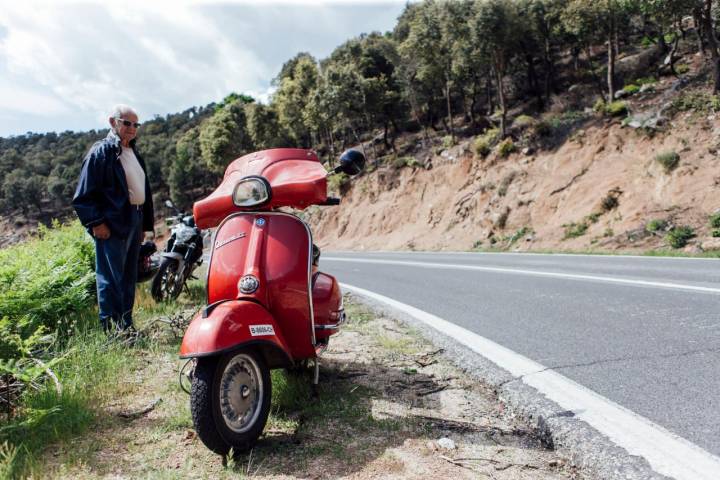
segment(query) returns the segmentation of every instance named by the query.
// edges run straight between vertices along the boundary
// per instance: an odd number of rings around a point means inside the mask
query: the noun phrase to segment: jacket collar
[[[121,141],[118,135],[111,129],[108,133],[105,140],[112,146],[120,151],[122,150]],[[131,149],[135,150],[136,139],[134,139],[129,142]]]

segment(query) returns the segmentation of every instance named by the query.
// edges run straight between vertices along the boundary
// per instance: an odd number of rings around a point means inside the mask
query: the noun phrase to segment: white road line
[[[544,366],[494,342],[436,316],[379,294],[354,286],[342,283],[342,288],[353,293],[370,298],[407,314],[459,342],[517,377],[522,377],[523,382],[533,387],[564,409],[574,412],[576,417],[586,422],[631,454],[644,457],[656,472],[681,480],[717,480],[720,476],[720,459],[679,436],[584,387],[554,371],[548,370]]]
[[[398,265],[434,269],[450,269],[480,271],[500,273],[515,274],[589,281],[597,281],[635,286],[665,288],[706,293],[720,294],[720,288],[707,287],[667,282],[659,282],[603,276],[585,275],[522,269],[468,265],[447,263],[422,262],[378,259],[365,259],[334,257],[324,257],[323,261],[336,261],[341,262]]]

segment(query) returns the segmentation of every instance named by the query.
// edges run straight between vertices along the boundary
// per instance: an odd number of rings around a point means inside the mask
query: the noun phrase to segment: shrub
[[[513,152],[514,152],[516,148],[511,138],[507,138],[501,142],[498,147],[498,153],[501,157],[505,157],[509,156]]]
[[[713,229],[711,233],[712,237],[717,238],[719,238],[720,236],[720,229]]]
[[[94,245],[79,222],[66,226],[55,225],[53,230],[40,226],[38,238],[0,251],[0,312],[11,320],[22,338],[28,338],[41,327],[50,332],[71,330],[71,323],[76,314],[94,303]]]
[[[709,216],[709,224],[711,228],[720,228],[720,212],[717,212]]]
[[[622,90],[624,92],[629,95],[633,95],[639,92],[640,88],[638,85],[632,84],[630,84],[625,86]]]
[[[619,116],[627,114],[628,110],[626,102],[622,101],[614,101],[610,103],[605,107],[605,113],[611,116]]]
[[[579,223],[571,222],[573,223],[563,225],[564,229],[565,227],[564,237],[563,239],[575,238],[584,235],[589,227],[587,223],[583,222]]]
[[[328,182],[327,180],[328,187],[328,191],[333,192],[337,192],[342,193],[347,187],[350,182],[350,177],[344,173],[339,173],[339,174],[328,176]]]
[[[636,79],[634,83],[639,86],[652,84],[657,83],[657,79],[652,76],[648,76],[650,77],[643,77]]]
[[[518,128],[523,129],[533,126],[536,122],[534,118],[528,115],[520,115],[513,121],[513,126]]]
[[[679,64],[675,66],[675,71],[679,74],[683,74],[688,73],[690,69],[689,65],[685,64]]]
[[[499,134],[499,129],[493,128],[485,131],[483,134],[476,137],[473,147],[476,154],[481,157],[485,157],[490,153],[492,148],[498,140]]]
[[[645,228],[648,233],[654,233],[666,229],[668,225],[667,221],[663,219],[654,219],[647,223]]]
[[[704,91],[691,91],[679,94],[673,101],[671,105],[673,111],[694,111],[702,113],[707,113],[716,111],[720,111],[720,97]]]
[[[674,151],[668,151],[656,155],[655,159],[663,168],[666,173],[670,173],[678,166],[680,158],[678,153]]]
[[[544,120],[541,120],[535,124],[534,128],[534,132],[536,136],[540,136],[542,137],[551,135],[553,129],[550,123]]]
[[[691,238],[695,237],[694,231],[691,227],[687,226],[679,226],[671,229],[668,233],[665,238],[666,242],[673,248],[681,248],[685,246]]]
[[[412,156],[404,156],[396,158],[393,162],[393,166],[398,169],[405,167],[416,167],[420,165],[418,161]]]
[[[601,200],[601,205],[604,212],[607,212],[614,209],[619,205],[619,201],[616,195],[609,194]]]
[[[604,100],[601,98],[594,103],[593,110],[598,113],[602,113],[605,112],[606,108],[606,104]]]
[[[442,145],[444,149],[448,149],[454,146],[455,145],[455,141],[453,136],[449,135],[442,137]]]
[[[585,218],[591,223],[596,223],[599,221],[600,213],[594,212],[590,214]]]
[[[484,157],[488,155],[491,151],[491,147],[487,141],[483,136],[479,136],[475,139],[473,147],[475,152],[477,156]]]

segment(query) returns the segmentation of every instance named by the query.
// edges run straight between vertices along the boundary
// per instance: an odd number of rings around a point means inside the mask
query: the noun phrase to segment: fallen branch
[[[122,412],[118,413],[118,416],[128,419],[134,419],[144,415],[152,411],[162,402],[162,398],[158,398],[140,410],[132,412]]]

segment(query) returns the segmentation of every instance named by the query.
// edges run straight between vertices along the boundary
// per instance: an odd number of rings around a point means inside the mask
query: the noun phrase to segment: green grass
[[[107,341],[106,337],[100,330],[91,330],[84,332],[77,332],[59,354],[63,359],[56,365],[55,372],[62,386],[62,393],[58,393],[51,382],[46,382],[39,391],[27,390],[22,399],[22,405],[14,417],[5,423],[0,430],[0,442],[15,448],[17,453],[11,457],[0,458],[0,470],[11,471],[10,478],[21,477],[31,474],[40,474],[35,471],[40,453],[48,445],[57,441],[71,441],[72,437],[80,434],[96,421],[101,414],[97,408],[109,400],[125,395],[132,387],[123,382],[125,374],[137,367],[137,358],[128,353],[127,347]]]

